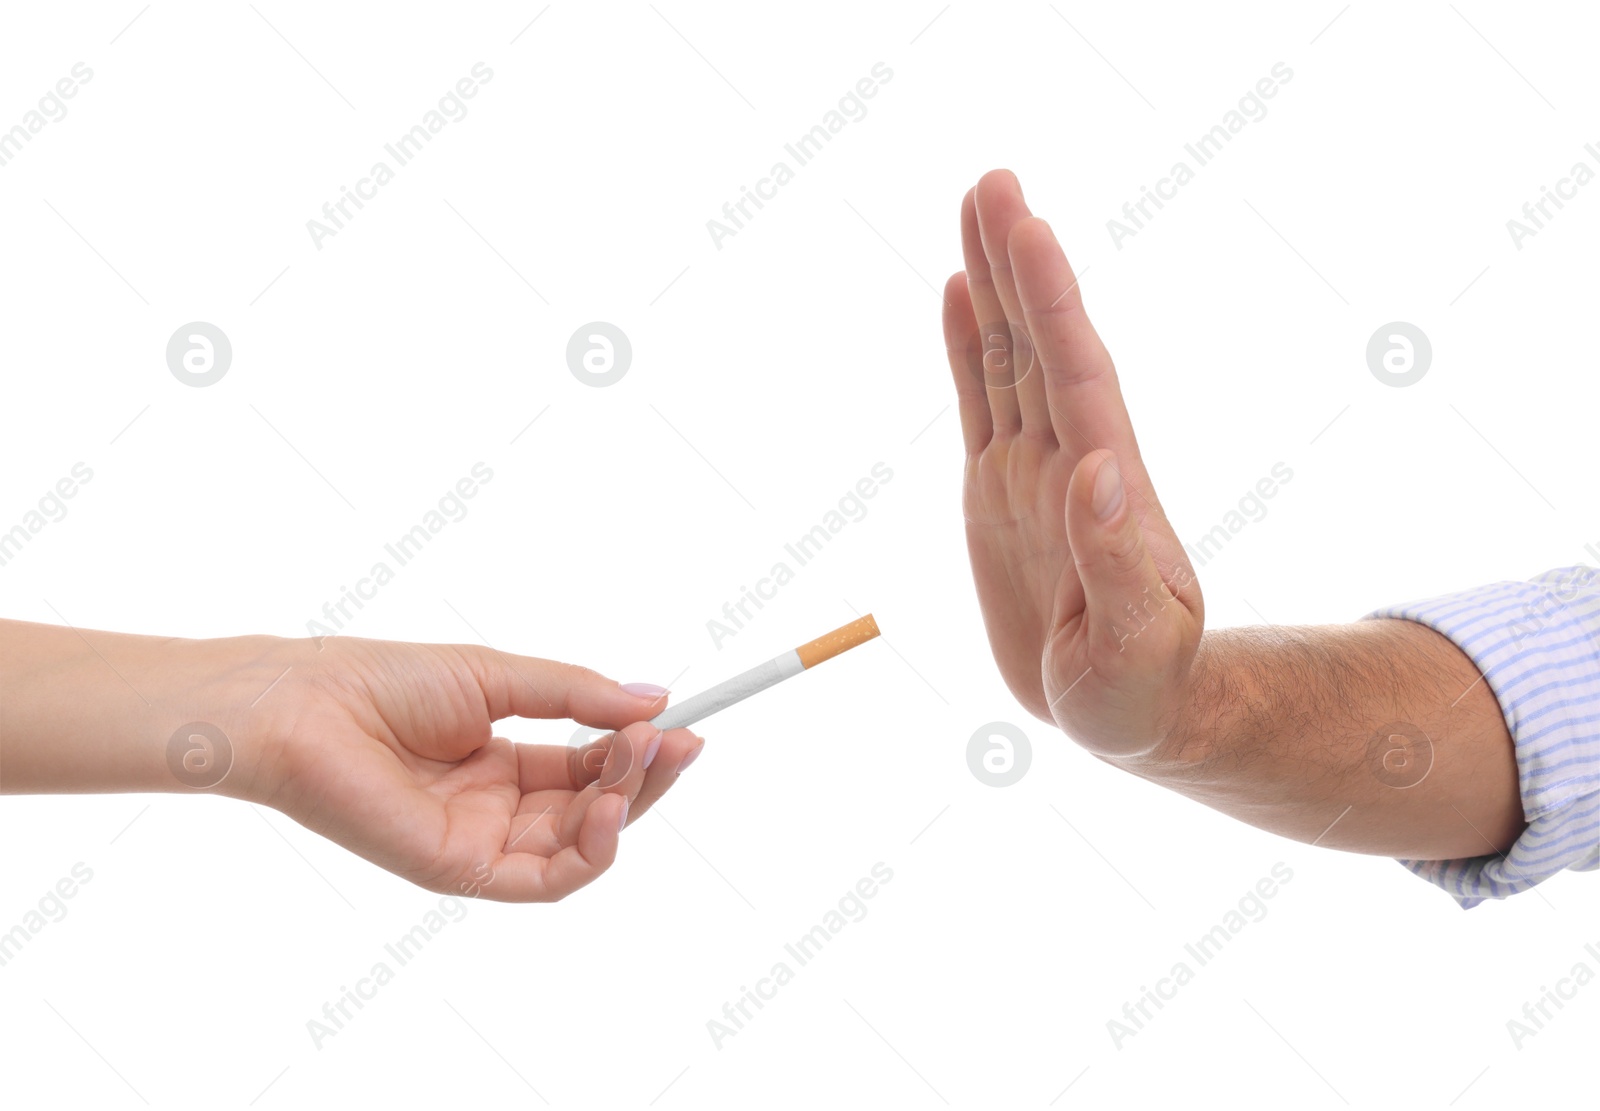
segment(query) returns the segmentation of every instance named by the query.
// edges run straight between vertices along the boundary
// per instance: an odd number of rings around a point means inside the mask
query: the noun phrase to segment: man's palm
[[[966,269],[946,286],[945,335],[959,400],[967,456],[963,502],[971,562],[993,654],[1010,689],[1031,712],[1059,725],[1086,746],[1103,755],[1137,755],[1160,743],[1182,700],[1203,624],[1201,593],[1145,471],[1109,355],[1085,316],[1076,278],[1045,222],[1030,216],[1013,175],[996,170],[967,195],[961,214]],[[1098,503],[1110,507],[1103,520],[1095,511]]]

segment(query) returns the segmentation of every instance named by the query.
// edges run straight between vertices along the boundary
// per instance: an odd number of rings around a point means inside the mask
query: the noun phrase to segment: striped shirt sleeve
[[[1522,892],[1565,869],[1588,871],[1600,867],[1600,572],[1581,564],[1552,570],[1524,582],[1504,582],[1371,612],[1363,618],[1401,618],[1424,624],[1454,642],[1478,667],[1501,707],[1515,750],[1521,798],[1528,827],[1507,854],[1455,860],[1401,860],[1407,869],[1449,892],[1464,909]]]

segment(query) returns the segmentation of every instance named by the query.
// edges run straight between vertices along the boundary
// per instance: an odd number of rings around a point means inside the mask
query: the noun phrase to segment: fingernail
[[[642,762],[642,766],[646,769],[650,767],[658,752],[662,742],[663,734],[659,731],[655,736],[648,744],[645,751]]]
[[[656,699],[669,693],[667,689],[653,684],[643,683],[625,683],[620,685],[620,689],[624,692],[634,696]]]
[[[677,770],[677,774],[681,775],[697,758],[703,749],[705,744],[703,738],[698,745],[687,753],[680,763]]]
[[[1107,456],[1103,461],[1096,476],[1092,497],[1092,505],[1095,515],[1102,521],[1108,521],[1121,505],[1124,497],[1122,481],[1113,456]]]
[[[619,833],[626,825],[628,820],[629,806],[629,800],[624,796],[621,809],[618,827]]]

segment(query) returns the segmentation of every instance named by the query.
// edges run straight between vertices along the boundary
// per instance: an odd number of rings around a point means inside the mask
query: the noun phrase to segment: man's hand
[[[1030,215],[1013,174],[993,170],[966,195],[961,212],[965,272],[954,274],[945,287],[944,330],[957,391],[967,458],[963,500],[969,551],[991,648],[1010,690],[1031,712],[1058,725],[1087,749],[1106,757],[1143,755],[1167,739],[1176,725],[1203,628],[1202,594],[1144,467],[1110,357],[1086,316],[1076,277],[1046,222]]]
[[[964,504],[970,557],[993,654],[1011,691],[1032,713],[1054,722],[1100,758],[1261,828],[1328,847],[1422,859],[1451,859],[1503,852],[1526,827],[1513,748],[1496,696],[1469,658],[1446,637],[1410,620],[1363,621],[1348,625],[1212,631],[1204,637],[1201,591],[1143,464],[1110,357],[1085,315],[1077,280],[1047,224],[1029,214],[1013,174],[995,170],[966,195],[961,213],[966,272],[954,275],[945,288],[944,332],[959,399],[966,454]],[[1396,728],[1422,739],[1412,774],[1398,785],[1386,765]]]

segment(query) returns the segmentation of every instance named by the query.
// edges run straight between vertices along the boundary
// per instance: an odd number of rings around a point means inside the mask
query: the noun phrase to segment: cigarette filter
[[[662,730],[688,726],[818,664],[880,635],[873,616],[870,614],[785,653],[667,709],[650,723]]]

